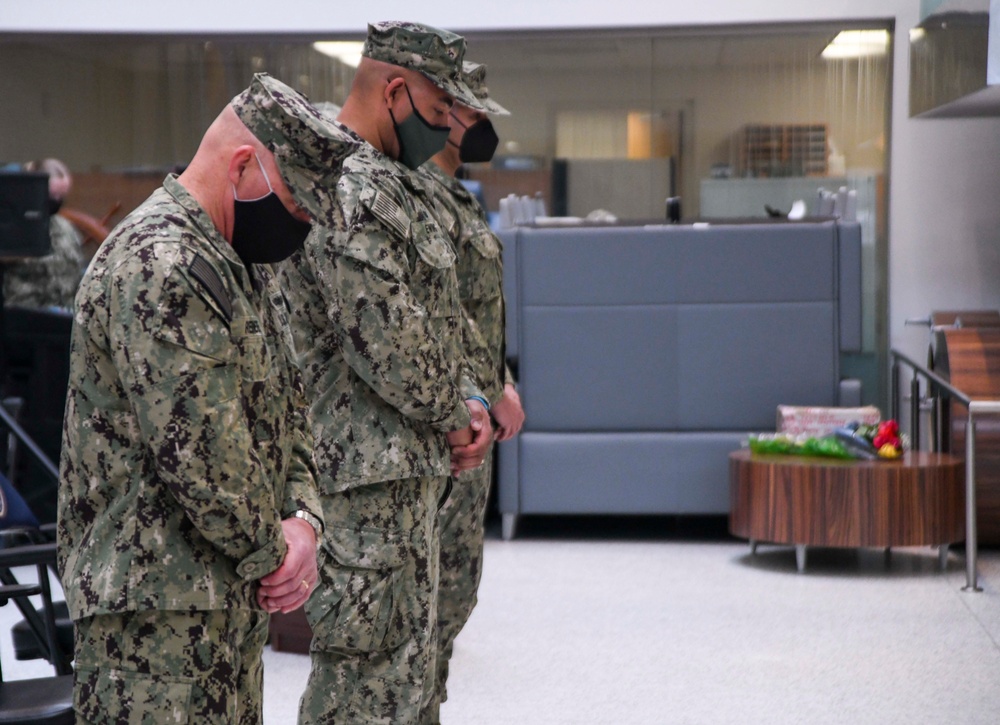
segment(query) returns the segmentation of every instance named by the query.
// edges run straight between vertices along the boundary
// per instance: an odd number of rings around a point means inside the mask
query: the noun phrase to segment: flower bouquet
[[[852,424],[834,431],[835,435],[842,439],[848,447],[854,447],[862,457],[873,459],[887,459],[891,460],[900,458],[904,450],[904,438],[900,433],[898,423],[891,418],[876,425]]]
[[[889,460],[900,458],[906,446],[905,436],[900,434],[898,425],[895,420],[887,420],[875,425],[852,423],[834,430],[831,434],[824,436],[795,436],[783,433],[754,435],[749,437],[748,446],[753,453],[817,456],[848,459]]]

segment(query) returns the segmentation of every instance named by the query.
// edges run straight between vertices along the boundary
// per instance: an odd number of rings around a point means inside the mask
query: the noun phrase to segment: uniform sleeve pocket
[[[333,649],[360,652],[371,652],[394,647],[403,637],[397,612],[405,554],[398,533],[381,529],[330,527],[325,534],[319,562],[322,585],[306,604],[306,613],[313,630],[313,650]]]

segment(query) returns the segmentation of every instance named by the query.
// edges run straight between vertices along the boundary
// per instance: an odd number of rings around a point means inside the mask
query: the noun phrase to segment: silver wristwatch
[[[314,530],[317,542],[319,542],[323,533],[324,528],[323,523],[317,516],[306,510],[296,510],[292,515],[292,517],[305,520]]]

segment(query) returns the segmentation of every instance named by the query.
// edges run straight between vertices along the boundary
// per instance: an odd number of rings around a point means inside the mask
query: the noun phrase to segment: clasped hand
[[[257,600],[260,607],[270,613],[278,612],[287,613],[295,610],[306,602],[314,589],[318,579],[316,535],[312,526],[301,518],[289,518],[281,522],[287,546],[287,552],[281,565],[275,570],[261,579],[257,595]]]
[[[454,476],[463,471],[475,469],[483,463],[492,443],[492,428],[488,412],[478,400],[467,400],[466,404],[469,408],[472,419],[468,427],[447,433],[447,438],[451,451],[451,471]]]

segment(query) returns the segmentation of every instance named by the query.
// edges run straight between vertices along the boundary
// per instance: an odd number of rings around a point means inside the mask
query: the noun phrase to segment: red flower
[[[898,424],[895,420],[891,419],[881,423],[878,427],[875,435],[872,441],[873,446],[877,449],[881,449],[885,445],[891,445],[897,449],[901,449],[901,441],[899,437],[899,429]]]
[[[891,436],[898,436],[899,430],[898,424],[894,419],[890,419],[881,423],[878,428],[878,434],[887,434]]]

